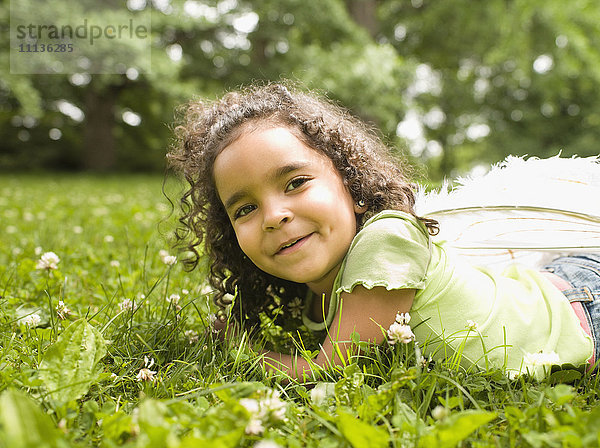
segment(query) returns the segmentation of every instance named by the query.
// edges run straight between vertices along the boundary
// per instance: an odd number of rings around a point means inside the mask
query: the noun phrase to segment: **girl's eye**
[[[234,214],[234,219],[242,218],[251,212],[255,209],[255,205],[245,205],[236,210]]]
[[[294,190],[298,188],[310,180],[308,177],[299,177],[292,179],[289,183],[286,188],[286,192],[288,192]]]

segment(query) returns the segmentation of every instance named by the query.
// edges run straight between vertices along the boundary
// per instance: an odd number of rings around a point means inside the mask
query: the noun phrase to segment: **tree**
[[[63,75],[2,75],[7,81],[4,92],[13,102],[12,116],[39,117],[33,127],[8,126],[18,136],[11,141],[23,154],[40,152],[43,146],[47,157],[27,157],[36,160],[54,160],[54,165],[107,169],[126,164],[131,168],[140,167],[139,161],[145,159],[149,148],[156,154],[153,165],[157,167],[163,164],[161,157],[169,140],[168,125],[172,120],[175,105],[194,95],[217,95],[230,88],[256,80],[277,80],[283,77],[296,80],[308,87],[324,91],[365,118],[381,126],[393,137],[398,116],[403,113],[404,105],[393,98],[408,85],[410,72],[391,46],[376,44],[362,27],[352,20],[343,3],[338,0],[324,0],[319,3],[296,0],[251,2],[197,1],[174,0],[170,2],[147,2],[142,8],[152,8],[152,71],[131,77],[131,69],[135,73],[140,55],[130,60],[121,74],[98,75],[82,71]],[[121,118],[125,110],[136,113],[142,120],[139,126],[130,127]],[[68,11],[72,0],[56,0],[52,11]],[[65,116],[65,107],[78,108],[85,120]],[[47,132],[59,126],[62,136],[59,142],[49,141]],[[27,151],[17,140],[27,135]],[[118,11],[112,11],[115,23],[120,20]],[[125,17],[133,11],[121,11],[121,16]],[[22,94],[10,86],[21,86]],[[35,98],[41,99],[35,107]],[[97,52],[106,50],[98,46]]]
[[[52,8],[39,8],[29,0],[24,0],[11,8],[13,37],[16,23],[34,24],[23,42],[41,44],[70,44],[74,50],[50,54],[37,53],[16,55],[21,58],[11,60],[13,70],[22,73],[8,73],[8,65],[0,75],[4,83],[0,88],[8,101],[5,109],[10,117],[10,124],[2,123],[15,137],[4,143],[4,152],[10,152],[15,156],[3,159],[19,166],[51,168],[84,168],[94,170],[118,169],[126,159],[129,169],[154,169],[163,163],[164,151],[169,132],[164,122],[171,120],[173,106],[183,98],[182,92],[187,86],[182,84],[175,87],[181,66],[169,58],[164,48],[152,48],[148,42],[160,38],[149,25],[150,21],[134,22],[140,13],[149,20],[150,11],[144,12],[145,7],[129,9],[123,7],[123,2],[74,2],[67,0],[58,0],[52,4]],[[141,39],[127,38],[128,26],[132,22],[150,34]],[[142,121],[144,130],[132,146],[125,128],[136,128]],[[41,55],[48,56],[40,65],[27,65],[28,57],[32,60]],[[0,9],[3,18],[8,18],[8,5],[2,3]],[[51,34],[53,25],[62,38],[53,40]],[[150,113],[142,118],[135,110],[142,109]],[[18,23],[15,9],[24,17],[24,21]],[[1,49],[7,60],[9,49],[7,45]],[[87,53],[77,54],[78,47],[86,47]],[[14,46],[9,50],[13,58],[17,52]],[[57,63],[60,68],[55,75],[51,73]],[[93,32],[103,32],[92,41]],[[131,151],[141,157],[128,157]],[[153,59],[153,71],[149,71],[151,59]],[[133,92],[138,94],[137,98],[131,97]]]
[[[379,38],[391,42],[400,54],[429,67],[439,82],[439,89],[424,92],[411,99],[424,118],[433,109],[439,120],[424,120],[426,139],[440,143],[441,154],[429,158],[438,176],[451,173],[455,168],[472,166],[478,162],[498,161],[508,154],[550,156],[563,149],[563,154],[593,155],[599,153],[593,143],[599,136],[600,128],[595,125],[598,115],[593,105],[598,103],[600,73],[597,25],[600,15],[600,7],[597,2],[583,1],[571,4],[567,9],[562,1],[546,1],[492,0],[484,2],[472,2],[464,0],[417,0],[402,2],[389,0],[381,3],[379,13],[382,26]]]
[[[258,80],[292,79],[325,93],[382,130],[385,137],[419,162],[430,165],[430,177],[437,178],[501,159],[507,154],[553,155],[561,148],[564,154],[595,155],[600,116],[595,109],[600,93],[600,55],[596,28],[600,7],[593,0],[581,0],[566,8],[560,0],[490,0],[482,3],[463,0],[258,0],[128,0],[129,10],[101,6],[95,13],[117,22],[132,14],[152,11],[151,48],[152,71],[141,70],[145,52],[134,51],[120,72],[100,75],[82,70],[61,75],[10,74],[5,66],[0,69],[0,126],[5,136],[0,166],[30,167],[35,163],[42,166],[150,169],[162,168],[175,106],[194,96],[216,96],[236,86]],[[61,17],[76,9],[72,0],[56,0],[51,11]],[[8,29],[8,4],[0,2],[0,22]],[[95,49],[99,60],[110,60],[110,49],[99,45]],[[1,42],[0,52],[8,61],[9,45]]]

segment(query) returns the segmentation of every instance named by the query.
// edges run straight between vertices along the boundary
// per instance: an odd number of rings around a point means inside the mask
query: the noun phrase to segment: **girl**
[[[240,300],[231,310],[233,317],[248,329],[260,324],[260,313],[274,306],[301,303],[303,323],[311,330],[329,329],[319,354],[313,361],[273,352],[266,353],[267,363],[300,380],[313,366],[340,362],[345,343],[357,331],[361,340],[381,343],[389,326],[391,335],[409,321],[402,313],[411,313],[410,325],[426,356],[441,360],[457,353],[465,367],[503,368],[509,375],[528,371],[540,377],[546,370],[530,362],[533,354],[552,355],[555,363],[583,364],[597,357],[592,337],[600,334],[592,319],[600,288],[600,257],[560,260],[548,268],[548,277],[518,264],[500,273],[453,260],[442,244],[431,240],[438,230],[438,222],[414,214],[415,195],[402,166],[389,156],[389,151],[374,131],[342,109],[320,98],[279,85],[268,85],[230,93],[215,102],[196,101],[189,104],[183,122],[176,129],[177,143],[168,156],[172,165],[183,174],[190,186],[182,199],[183,216],[181,220],[191,236],[188,247],[195,256],[188,262],[192,268],[200,261],[199,246],[210,261],[209,283],[216,290],[215,303],[224,309],[233,294]],[[579,316],[558,288],[585,290],[587,294],[574,297],[585,304]],[[402,339],[410,340],[414,334],[404,331]]]

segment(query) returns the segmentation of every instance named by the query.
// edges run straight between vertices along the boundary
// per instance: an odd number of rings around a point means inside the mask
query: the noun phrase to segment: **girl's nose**
[[[274,230],[279,228],[285,223],[290,222],[293,216],[289,209],[279,206],[273,206],[267,207],[266,205],[263,209],[263,230]]]

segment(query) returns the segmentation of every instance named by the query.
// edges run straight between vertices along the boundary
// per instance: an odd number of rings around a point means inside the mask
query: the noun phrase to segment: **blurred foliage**
[[[594,106],[600,101],[600,35],[597,31],[600,6],[595,0],[577,0],[566,5],[560,0],[489,0],[483,3],[466,0],[126,0],[110,12],[112,20],[119,21],[137,13],[124,8],[152,10],[152,71],[146,74],[140,68],[144,54],[130,60],[123,74],[97,75],[84,73],[23,75],[9,73],[9,41],[0,41],[0,131],[4,137],[0,145],[0,170],[79,169],[134,171],[162,170],[176,106],[196,96],[214,97],[239,85],[261,80],[291,79],[322,92],[380,128],[386,139],[420,166],[426,166],[431,180],[467,171],[478,164],[500,161],[506,154],[548,156],[562,150],[564,155],[593,155],[599,152],[594,145],[600,136],[600,113]],[[73,7],[73,0],[53,0],[52,7],[39,17],[65,17]],[[0,28],[8,33],[10,15],[9,0],[0,0]],[[80,109],[85,118],[73,119],[58,107],[66,101]],[[127,113],[141,117],[139,125],[128,124]]]
[[[410,2],[386,2],[380,9],[383,36],[396,36],[394,45],[399,54],[430,66],[441,81],[440,91],[420,96],[414,102],[424,113],[438,107],[445,118],[441,124],[426,128],[426,135],[442,144],[443,152],[435,158],[439,172],[449,173],[453,169],[470,165],[476,160],[488,162],[502,159],[506,154],[550,156],[562,150],[564,155],[595,155],[600,152],[594,143],[600,136],[600,117],[594,105],[598,103],[599,36],[596,25],[600,15],[600,4],[592,1],[577,1],[567,7],[559,1],[494,0],[483,2],[470,2],[461,0],[429,1],[414,0]],[[490,133],[485,137],[477,138],[482,125],[487,125]]]

